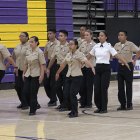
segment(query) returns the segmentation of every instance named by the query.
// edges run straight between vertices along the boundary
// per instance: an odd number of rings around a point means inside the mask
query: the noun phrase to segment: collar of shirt
[[[30,45],[29,42],[24,43],[26,44],[20,44],[21,48],[22,46],[26,46]]]
[[[112,44],[109,43],[107,42],[102,43],[104,44],[99,43],[98,46],[99,47],[101,47],[101,44],[104,48],[107,44],[107,46]]]
[[[36,47],[36,48],[33,52],[32,48],[29,49],[31,53],[38,52],[39,51],[39,47]]]
[[[125,41],[127,42],[123,43],[124,45],[125,46],[129,45],[129,41]],[[119,45],[122,46],[122,43],[120,42],[119,41]]]
[[[68,42],[66,42],[63,46],[60,42],[60,48],[67,47],[68,46]]]

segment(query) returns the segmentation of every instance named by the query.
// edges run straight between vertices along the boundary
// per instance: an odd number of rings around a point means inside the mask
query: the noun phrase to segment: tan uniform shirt
[[[84,43],[84,39],[80,38],[78,38],[77,41],[78,41],[78,45],[79,47]]]
[[[87,60],[86,56],[81,52],[79,50],[75,50],[77,51],[73,54],[70,52],[67,54],[64,60],[64,62],[68,64],[68,71],[66,77],[73,76],[73,77],[78,76],[82,76],[83,75],[81,70],[82,62],[85,62],[83,61]]]
[[[16,64],[19,70],[23,71],[23,68],[26,55],[26,51],[30,48],[30,46],[28,42],[24,44],[22,44],[24,45],[20,44],[14,49],[13,53],[13,57],[16,62]]]
[[[132,62],[132,58],[134,51],[135,53],[140,50],[135,44],[129,41],[125,41],[127,42],[125,44],[121,44],[120,42],[115,44],[114,48],[115,48],[119,55],[120,54],[128,63],[131,62]],[[120,60],[119,62],[121,63]]]
[[[42,65],[46,63],[43,51],[39,48],[37,47],[35,51],[32,51],[32,49],[28,49],[26,53],[25,64],[26,66],[27,64],[27,70],[25,74],[25,77],[29,77],[30,76],[32,77],[36,77],[40,76],[41,72],[40,65]]]
[[[44,53],[46,57],[47,56],[50,61],[51,57],[51,56],[53,52],[55,47],[59,45],[60,43],[56,38],[54,42],[50,42],[50,41],[47,43],[44,49]]]
[[[66,42],[65,45],[60,45],[56,46],[53,52],[51,57],[53,58],[56,57],[57,63],[58,64],[60,65],[64,60],[64,59],[69,51],[68,42]]]
[[[0,70],[5,70],[6,68],[4,62],[4,60],[10,56],[11,56],[11,55],[7,48],[2,45],[0,45]]]
[[[84,54],[86,57],[93,48],[96,44],[94,41],[92,41],[89,43],[87,43],[86,41],[80,46],[79,51],[84,53]],[[93,57],[89,60],[93,65],[94,67],[96,65],[95,60],[95,58]],[[86,66],[88,68],[90,67],[86,65],[82,65],[84,66],[82,67]]]

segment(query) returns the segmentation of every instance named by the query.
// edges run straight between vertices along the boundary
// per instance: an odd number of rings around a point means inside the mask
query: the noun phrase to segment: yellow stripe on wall
[[[32,36],[34,35],[39,37],[40,41],[40,46],[45,46],[45,45],[47,41],[47,22],[46,1],[44,0],[27,0],[28,18],[28,24],[0,24],[0,37],[2,41],[0,41],[0,45],[1,44],[5,45],[7,48],[14,48],[19,42],[18,37],[20,33],[21,32],[26,31],[24,32],[29,32],[29,35]]]
[[[34,9],[32,8],[39,9],[46,9],[46,1],[28,1],[27,7],[30,9]]]

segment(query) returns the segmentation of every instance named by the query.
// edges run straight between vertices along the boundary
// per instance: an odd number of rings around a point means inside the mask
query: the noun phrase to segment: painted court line
[[[129,125],[125,124],[127,125],[118,124],[114,124],[110,123],[109,125],[109,123],[105,124],[106,123],[102,124],[104,123],[98,123],[88,122],[90,123],[82,122],[71,122],[57,121],[53,121],[39,120],[34,120],[20,119],[9,119],[1,118],[0,121],[20,121],[18,120],[22,121],[35,122],[39,122],[43,123],[41,122],[52,123],[59,123],[63,124],[61,123],[66,124],[73,124],[78,125],[76,124],[89,125],[95,125],[108,126],[123,127],[131,127],[140,128],[140,125]]]

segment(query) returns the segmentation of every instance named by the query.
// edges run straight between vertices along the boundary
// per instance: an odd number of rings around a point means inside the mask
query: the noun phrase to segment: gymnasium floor
[[[140,80],[134,80],[134,111],[127,111],[117,112],[116,109],[118,107],[117,94],[117,82],[111,82],[109,93],[109,113],[102,115],[98,115],[93,113],[94,108],[89,110],[79,109],[79,117],[77,118],[70,119],[65,115],[69,112],[64,112],[62,113],[58,112],[53,108],[48,108],[47,105],[48,99],[46,96],[43,88],[40,88],[39,95],[39,102],[43,108],[37,111],[37,116],[28,116],[28,111],[22,111],[15,108],[19,103],[16,95],[14,90],[1,90],[0,93],[0,140],[140,140]]]

